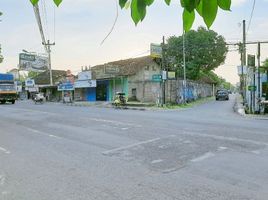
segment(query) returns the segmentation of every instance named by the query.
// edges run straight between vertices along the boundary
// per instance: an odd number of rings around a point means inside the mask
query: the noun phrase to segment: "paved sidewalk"
[[[246,114],[245,111],[245,107],[243,105],[242,101],[242,97],[240,95],[236,95],[236,97],[234,107],[233,107],[235,112],[244,117],[257,119],[260,120],[268,120],[268,114]]]

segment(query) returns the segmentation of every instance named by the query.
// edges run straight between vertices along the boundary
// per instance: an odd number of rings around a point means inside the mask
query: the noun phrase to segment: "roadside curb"
[[[268,120],[268,116],[266,115],[261,115],[247,114],[245,113],[245,109],[240,98],[240,96],[236,96],[234,107],[233,106],[234,112],[235,112],[239,114],[241,116],[245,117],[249,119],[264,120]]]
[[[93,104],[84,103],[83,105],[83,103],[79,104],[75,103],[65,103],[67,104],[62,104],[66,106],[81,107],[90,107],[105,108],[112,108],[114,107],[110,104],[103,105]],[[145,111],[150,110],[144,107],[133,107],[129,106],[125,108],[118,108],[116,109],[123,110],[134,110]]]

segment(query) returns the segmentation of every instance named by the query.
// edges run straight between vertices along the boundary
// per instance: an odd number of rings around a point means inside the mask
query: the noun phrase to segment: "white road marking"
[[[60,137],[55,135],[49,134],[47,134],[41,131],[35,129],[29,128],[26,129],[30,131],[31,131],[31,132],[40,134],[54,138],[61,139],[63,138]]]
[[[162,140],[160,139],[165,139],[171,137],[175,137],[175,135],[171,135],[169,136],[160,138],[156,138],[144,141],[143,141],[129,145],[120,147],[106,151],[105,151],[101,154],[106,155],[108,155],[118,151],[120,151],[132,148],[138,146],[145,144],[151,143],[157,141]]]
[[[131,123],[118,121],[110,120],[103,119],[97,118],[90,118],[88,119],[92,121],[101,122],[108,123],[118,125],[130,126],[137,127],[141,127],[143,126]]]
[[[218,147],[218,151],[221,151],[229,149],[226,147]]]
[[[216,155],[210,152],[208,152],[203,155],[199,157],[195,158],[190,161],[194,162],[199,162],[204,160],[215,156]]]
[[[1,151],[7,154],[11,154],[9,153],[11,152],[6,149],[2,147],[0,147],[0,151]]]
[[[4,191],[0,194],[4,195],[8,195],[10,192]]]
[[[183,135],[188,135],[202,137],[212,138],[215,139],[220,140],[240,142],[249,143],[257,145],[263,145],[268,146],[268,143],[262,142],[257,141],[248,139],[242,139],[233,137],[229,137],[214,135],[207,134],[203,133],[193,132],[188,132],[184,131]]]
[[[28,130],[35,133],[43,134],[44,133],[40,131],[35,129],[29,128],[26,129]]]
[[[157,159],[159,160],[154,160],[150,163],[155,164],[160,163],[164,161],[161,159]]]
[[[2,175],[0,175],[0,186],[3,186],[5,183],[6,178]]]
[[[61,137],[53,135],[50,134],[49,137],[58,138],[56,139],[61,139]]]
[[[258,155],[260,154],[260,151],[256,150],[255,151],[251,151],[251,153]]]

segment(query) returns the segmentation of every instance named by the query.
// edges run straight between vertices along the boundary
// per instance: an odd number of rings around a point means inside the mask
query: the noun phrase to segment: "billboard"
[[[49,64],[48,57],[36,55],[34,54],[24,53],[20,53],[19,56],[19,62],[20,70],[29,71],[33,71],[40,72],[48,70],[49,66]]]
[[[78,75],[78,80],[82,80],[80,81],[84,80],[88,80],[92,79],[92,75],[91,71],[83,71],[85,72],[80,72]]]
[[[150,47],[150,51],[151,57],[156,58],[162,58],[162,46],[158,44],[151,44]]]

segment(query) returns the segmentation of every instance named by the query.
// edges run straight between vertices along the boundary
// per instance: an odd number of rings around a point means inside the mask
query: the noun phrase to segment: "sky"
[[[64,0],[60,7],[56,9],[51,0],[40,0],[40,10],[46,37],[49,41],[57,43],[52,48],[52,69],[69,69],[74,73],[80,72],[82,66],[92,66],[112,61],[148,55],[150,47],[150,43],[161,43],[163,35],[167,38],[174,35],[178,36],[182,34],[182,8],[180,7],[179,0],[172,0],[170,6],[165,5],[164,0],[155,0],[155,3],[147,9],[147,14],[144,21],[136,27],[131,18],[129,9],[119,9],[118,18],[113,31],[102,45],[101,42],[109,32],[114,22],[116,15],[116,9],[118,0]],[[0,0],[0,11],[4,13],[0,18],[0,43],[2,47],[2,53],[4,57],[4,62],[0,64],[0,72],[5,72],[13,68],[17,67],[19,60],[18,56],[23,49],[32,52],[43,53],[44,49],[41,43],[41,38],[32,6],[28,0]],[[256,0],[255,8],[250,25],[249,22],[253,4],[253,0],[232,0],[231,12],[220,11],[211,29],[224,36],[227,42],[237,42],[242,40],[242,20],[245,19],[247,27],[247,41],[268,41],[268,0]],[[235,47],[231,47],[224,64],[215,70],[217,74],[234,84],[239,81],[237,73],[237,67],[240,63],[240,57],[237,52]],[[261,60],[263,61],[268,55],[268,44],[262,44],[261,49]],[[247,53],[256,55],[257,45],[247,45]],[[201,18],[197,17],[192,29],[205,25]]]

